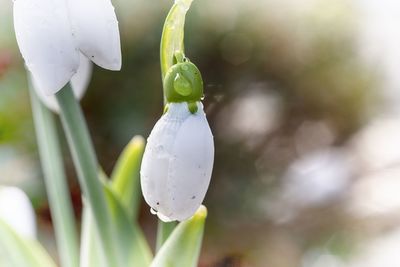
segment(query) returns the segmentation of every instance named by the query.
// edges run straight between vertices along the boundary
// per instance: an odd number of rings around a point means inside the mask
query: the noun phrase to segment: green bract
[[[168,103],[175,102],[188,102],[189,106],[194,106],[189,103],[194,103],[201,100],[203,96],[203,81],[199,69],[192,63],[187,61],[175,64],[167,72],[164,81],[164,91],[166,99]],[[197,110],[190,110],[193,114]]]

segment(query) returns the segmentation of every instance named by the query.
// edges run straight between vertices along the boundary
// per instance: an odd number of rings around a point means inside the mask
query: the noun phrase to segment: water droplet
[[[173,83],[175,91],[179,94],[183,96],[187,96],[191,94],[192,92],[192,88],[191,84],[188,79],[187,79],[182,75],[178,73],[175,78]]]

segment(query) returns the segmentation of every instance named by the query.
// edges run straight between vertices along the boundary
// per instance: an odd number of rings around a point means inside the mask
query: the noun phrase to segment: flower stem
[[[160,48],[160,60],[162,76],[163,79],[171,66],[174,65],[174,57],[177,52],[184,54],[184,31],[185,17],[188,10],[193,0],[181,0],[179,1],[175,1],[175,3],[170,10],[165,21],[162,34]]]
[[[175,222],[169,222],[167,223],[160,220],[158,220],[157,236],[156,245],[156,251],[160,251],[159,250],[164,243],[172,232],[176,226],[178,224]]]
[[[56,94],[57,101],[60,107],[60,113],[63,125],[76,169],[78,174],[78,178],[84,195],[92,210],[97,231],[101,241],[106,258],[110,267],[118,266],[117,264],[118,260],[116,256],[116,241],[114,237],[110,213],[102,186],[98,176],[98,162],[85,120],[80,107],[72,92],[70,85],[67,85]]]
[[[72,206],[67,183],[65,173],[56,127],[53,114],[41,103],[32,87],[32,83],[30,81],[30,91],[32,108],[40,157],[45,180],[46,190],[48,195],[51,214],[54,224],[56,239],[62,267],[79,267],[78,239]]]

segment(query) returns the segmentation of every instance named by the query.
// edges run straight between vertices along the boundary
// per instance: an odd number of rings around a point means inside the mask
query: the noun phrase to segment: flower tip
[[[122,62],[121,55],[117,58],[115,58],[111,60],[107,60],[106,58],[102,57],[90,57],[90,58],[93,62],[94,63],[100,67],[111,71],[120,71],[122,67]]]
[[[122,67],[122,63],[121,60],[117,61],[119,60],[114,60],[116,61],[112,63],[108,69],[112,71],[120,71]]]

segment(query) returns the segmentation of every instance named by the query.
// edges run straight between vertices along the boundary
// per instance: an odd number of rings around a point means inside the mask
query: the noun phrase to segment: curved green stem
[[[30,91],[32,108],[41,163],[44,175],[44,179],[52,217],[54,224],[56,239],[62,267],[79,267],[79,255],[77,230],[75,224],[74,216],[63,164],[61,151],[53,114],[41,103],[32,87],[32,83],[30,81]]]
[[[160,56],[162,76],[163,80],[168,70],[174,63],[174,57],[177,52],[183,54],[184,50],[184,31],[185,17],[188,10],[193,0],[176,0],[167,17],[164,24],[160,48]]]
[[[176,222],[170,222],[166,223],[160,220],[158,222],[157,234],[156,247],[156,249],[157,253],[164,243],[168,238],[175,228],[177,224]]]
[[[94,219],[106,258],[110,267],[119,266],[116,251],[116,241],[114,237],[110,213],[103,190],[101,183],[98,178],[98,164],[93,145],[90,138],[88,129],[86,124],[80,107],[72,92],[71,87],[67,85],[55,95],[60,107],[62,123],[65,131],[81,187],[93,213]]]

